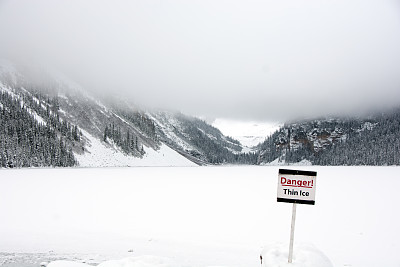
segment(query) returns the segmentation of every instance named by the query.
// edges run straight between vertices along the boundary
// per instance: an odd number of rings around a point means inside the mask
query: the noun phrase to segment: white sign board
[[[278,181],[277,202],[284,202],[315,205],[315,200],[316,178],[317,173],[312,171],[303,171],[295,170],[279,169]]]

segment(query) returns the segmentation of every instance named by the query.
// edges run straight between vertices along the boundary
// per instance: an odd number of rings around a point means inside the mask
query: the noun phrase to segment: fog
[[[400,105],[400,3],[394,0],[332,1],[317,0],[275,1],[167,1],[35,0],[1,0],[0,5],[0,57],[17,62],[48,65],[61,71],[90,90],[127,96],[141,105],[179,110],[184,113],[210,118],[224,118],[236,120],[267,121],[282,121],[297,118],[333,114],[353,114]]]

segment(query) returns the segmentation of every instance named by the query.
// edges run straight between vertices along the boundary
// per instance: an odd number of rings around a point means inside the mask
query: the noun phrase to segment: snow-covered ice
[[[263,166],[248,167],[202,167],[180,168],[152,167],[137,168],[25,169],[0,171],[0,252],[39,253],[54,251],[54,255],[76,255],[93,253],[99,256],[84,259],[93,259],[90,264],[98,265],[111,260],[118,260],[118,267],[136,257],[165,258],[176,266],[189,267],[205,267],[216,266],[237,267],[260,266],[260,253],[276,246],[272,259],[286,256],[290,234],[291,204],[276,202],[276,192],[279,167]],[[324,258],[334,266],[371,267],[379,266],[398,267],[400,263],[397,255],[400,250],[400,215],[397,210],[400,167],[335,167],[297,166],[290,168],[317,171],[316,205],[298,205],[296,222],[294,260],[295,266],[307,266],[300,261],[310,262],[317,257]],[[58,258],[71,261],[82,262],[78,256]],[[53,261],[57,258],[53,257],[48,260],[43,256],[40,261]],[[153,262],[145,261],[151,266],[160,266]],[[25,266],[21,265],[2,264],[6,266]],[[284,243],[280,248],[276,243]],[[264,256],[265,261],[272,257]]]
[[[146,255],[144,256],[132,257],[116,260],[112,260],[106,261],[96,266],[100,267],[179,267],[171,259],[162,257],[152,256]],[[47,267],[90,267],[93,266],[83,263],[65,260],[58,260],[60,261],[55,261],[48,264]]]
[[[60,260],[52,262],[47,265],[49,267],[89,267],[92,266],[84,263],[83,263],[71,261],[65,260]]]
[[[288,255],[287,246],[280,244],[278,244],[264,249],[261,254],[262,256],[262,267],[332,267],[330,260],[321,252],[311,245],[305,245],[303,244],[295,247],[294,260],[290,265],[288,262]],[[181,266],[169,258],[145,255],[146,256],[131,257],[115,260],[111,260],[103,262],[97,265],[97,267],[178,267]],[[92,265],[74,261],[66,260],[58,260],[50,263],[46,267],[91,267]],[[216,266],[208,266],[211,267],[218,267]]]

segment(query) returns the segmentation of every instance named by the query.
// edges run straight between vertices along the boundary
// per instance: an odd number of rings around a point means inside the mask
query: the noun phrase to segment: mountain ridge
[[[0,65],[0,167],[6,168],[19,167],[69,167],[73,166],[90,167],[121,166],[187,166],[228,164],[277,165],[400,165],[400,108],[363,117],[331,117],[287,122],[258,145],[252,148],[244,146],[237,140],[224,134],[217,128],[198,118],[189,116],[180,112],[140,108],[130,100],[116,95],[95,95],[76,83],[54,72],[40,74],[41,80],[34,75],[28,74],[11,65]]]
[[[8,96],[10,101],[2,103],[0,107],[2,112],[11,114],[25,112],[24,123],[35,121],[35,137],[39,131],[37,127],[45,127],[54,132],[52,137],[54,142],[62,143],[60,150],[66,150],[68,155],[76,159],[67,164],[64,160],[55,159],[38,163],[21,163],[19,153],[14,152],[11,156],[9,150],[16,150],[18,146],[22,146],[29,150],[31,155],[35,154],[34,148],[37,144],[27,142],[21,136],[26,134],[26,130],[21,131],[12,144],[13,148],[2,146],[2,157],[5,163],[1,167],[60,166],[96,166],[101,167],[105,163],[97,164],[84,160],[84,156],[93,154],[93,143],[110,150],[129,158],[122,163],[114,162],[115,166],[128,166],[147,165],[143,159],[156,155],[161,151],[176,152],[174,158],[183,157],[187,162],[179,161],[179,165],[200,165],[230,163],[255,162],[256,155],[241,153],[242,147],[239,142],[223,135],[218,129],[197,118],[192,117],[176,112],[141,110],[127,100],[122,101],[115,97],[100,97],[94,96],[77,84],[65,79],[42,74],[45,79],[32,82],[27,75],[13,67],[1,68],[0,83],[1,92],[4,97]],[[5,131],[1,137],[6,142],[14,137],[14,132]],[[174,159],[169,164],[165,158],[165,164],[175,166]],[[11,124],[3,127],[15,127]],[[156,161],[152,165],[159,166]],[[27,116],[33,117],[28,121]]]

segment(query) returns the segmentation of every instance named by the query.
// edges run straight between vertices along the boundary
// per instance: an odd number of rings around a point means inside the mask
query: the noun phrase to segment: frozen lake
[[[171,258],[181,266],[260,266],[259,255],[264,247],[280,243],[288,243],[290,234],[291,204],[275,202],[279,167],[257,167],[213,167],[159,168],[155,167],[131,168],[38,169],[0,170],[0,253],[46,253],[53,250],[55,254],[92,254],[100,258],[135,255],[152,255]],[[295,244],[311,244],[324,253],[335,266],[387,266],[400,266],[400,260],[397,255],[400,250],[400,215],[398,211],[399,202],[396,188],[400,188],[399,167],[293,167],[286,168],[317,171],[316,206],[298,205],[296,225]]]

